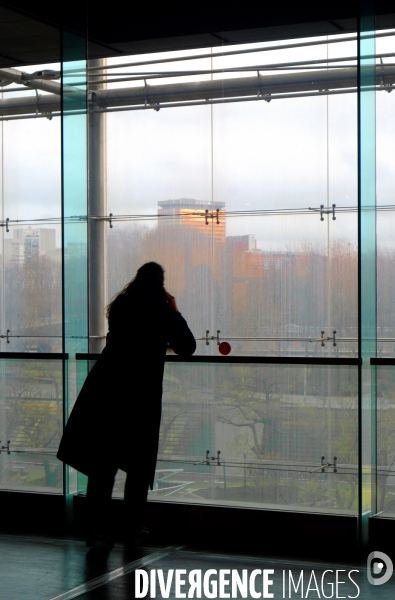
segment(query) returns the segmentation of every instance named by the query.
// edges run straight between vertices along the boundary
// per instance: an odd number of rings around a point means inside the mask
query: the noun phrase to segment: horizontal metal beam
[[[315,71],[296,73],[285,73],[265,76],[258,74],[253,77],[242,77],[183,83],[108,89],[89,93],[89,103],[91,108],[104,109],[132,107],[159,107],[163,103],[167,104],[175,102],[211,101],[216,99],[225,101],[234,98],[258,98],[270,100],[271,95],[277,94],[304,93],[320,92],[324,95],[332,90],[345,90],[357,87],[357,67],[348,67],[343,69],[333,70],[322,69]],[[0,100],[0,116],[6,116],[51,113],[61,110],[60,96],[53,94],[30,97],[13,98]],[[395,83],[395,66],[376,65],[376,85],[390,92]],[[82,91],[76,89],[77,97]]]
[[[172,102],[219,99],[223,98],[260,96],[267,97],[272,94],[317,91],[357,87],[357,67],[351,67],[334,71],[322,70],[298,73],[275,75],[233,78],[175,84],[144,86],[108,90],[95,94],[93,100],[96,105],[104,108],[132,105],[153,105]],[[385,83],[391,85],[395,83],[395,67],[384,67],[377,69],[377,84],[383,79]]]
[[[55,81],[49,79],[36,78],[22,71],[12,68],[2,68],[0,71],[0,80],[6,81],[12,83],[20,84],[32,89],[37,89],[48,92],[52,94],[61,95],[61,84]]]

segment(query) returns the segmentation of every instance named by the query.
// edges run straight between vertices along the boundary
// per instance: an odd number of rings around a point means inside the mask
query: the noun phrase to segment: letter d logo
[[[369,554],[367,561],[367,577],[370,584],[375,585],[381,585],[389,581],[392,575],[393,571],[393,565],[392,561],[389,556],[384,553],[378,551],[374,551]],[[386,567],[386,570],[381,577],[373,577],[372,572],[373,570],[373,575],[377,575],[383,571],[384,567]],[[372,569],[371,562],[376,559],[380,559],[380,562],[375,562]]]

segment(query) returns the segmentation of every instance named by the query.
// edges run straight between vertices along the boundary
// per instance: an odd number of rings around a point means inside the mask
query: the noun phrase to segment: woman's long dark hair
[[[165,298],[163,284],[164,286],[164,270],[162,266],[155,262],[148,262],[141,266],[138,270],[135,277],[124,287],[110,303],[107,307],[106,314],[108,320],[110,317],[110,312],[115,309],[120,300],[126,296],[133,296],[133,299],[145,301],[147,300],[164,302]]]

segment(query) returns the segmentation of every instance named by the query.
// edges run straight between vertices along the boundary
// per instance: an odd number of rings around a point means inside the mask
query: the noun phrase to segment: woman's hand
[[[174,296],[173,296],[163,288],[164,290],[166,300],[165,300],[167,305],[175,311],[173,312],[179,312]]]

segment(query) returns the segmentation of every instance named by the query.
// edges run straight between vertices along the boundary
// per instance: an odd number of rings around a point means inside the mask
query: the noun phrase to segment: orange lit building
[[[175,253],[181,257],[179,272],[171,276],[174,280],[174,289],[183,293],[186,281],[186,272],[190,274],[197,270],[208,269],[213,275],[217,285],[221,284],[223,268],[223,254],[226,236],[225,202],[218,202],[200,201],[193,199],[183,198],[158,202],[158,236],[162,241],[160,249],[163,263],[166,264],[166,253],[171,252],[173,264]]]
[[[223,241],[226,235],[225,206],[225,202],[219,202],[201,201],[193,199],[183,198],[179,199],[162,201],[158,202],[159,207],[158,211],[159,223],[159,227],[166,224],[183,225],[205,234],[212,234],[215,241]]]

